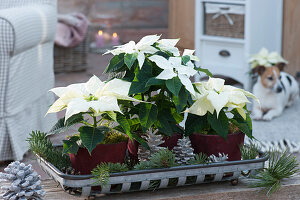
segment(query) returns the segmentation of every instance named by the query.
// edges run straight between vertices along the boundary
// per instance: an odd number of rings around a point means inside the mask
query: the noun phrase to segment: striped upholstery
[[[53,103],[54,97],[47,91],[54,86],[53,59],[53,48],[56,20],[56,0],[1,0],[0,7],[0,161],[7,160],[21,160],[28,149],[27,136],[33,130],[38,130],[47,131],[55,123],[56,119],[55,115],[44,117],[49,105]]]

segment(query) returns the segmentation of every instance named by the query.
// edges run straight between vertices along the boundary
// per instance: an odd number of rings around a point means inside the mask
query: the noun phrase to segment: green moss
[[[125,135],[121,133],[115,132],[117,131],[114,131],[110,132],[106,134],[105,135],[104,140],[100,143],[103,144],[114,144],[122,142],[126,142],[128,141],[128,137]]]
[[[218,135],[215,130],[211,129],[205,129],[201,131],[195,134],[210,135]],[[230,122],[229,124],[228,131],[229,134],[238,132],[239,130],[239,128],[237,126]]]

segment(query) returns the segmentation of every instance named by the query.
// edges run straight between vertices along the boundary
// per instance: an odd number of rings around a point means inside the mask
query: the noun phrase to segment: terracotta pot
[[[166,136],[163,137],[163,139],[165,142],[159,146],[166,147],[170,150],[172,150],[177,144],[178,139],[182,138],[182,135],[180,134],[173,134],[173,135],[168,137]],[[131,141],[130,139],[128,142],[128,151],[131,159],[135,160],[136,162],[138,159],[138,155],[137,155],[139,143],[135,140]]]
[[[91,156],[86,148],[79,148],[79,149],[76,155],[74,154],[69,154],[70,159],[72,167],[74,168],[76,172],[80,172],[80,174],[90,174],[93,169],[99,164],[102,162],[123,163],[126,155],[127,146],[127,142],[119,142],[121,143],[111,144],[98,144],[94,150],[92,151]]]
[[[209,156],[213,154],[217,156],[220,153],[228,154],[228,160],[231,161],[237,160],[241,160],[241,156],[240,147],[244,142],[244,140],[245,134],[244,134],[240,132],[239,133],[235,133],[231,134],[228,135],[227,140],[224,140],[221,136],[215,135],[209,135],[197,134],[195,133],[190,136],[191,143],[195,153],[200,153],[200,152],[204,153]]]

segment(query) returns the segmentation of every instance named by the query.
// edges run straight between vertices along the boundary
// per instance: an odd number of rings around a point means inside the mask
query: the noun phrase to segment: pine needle
[[[93,180],[94,178],[96,180],[95,184],[100,184],[101,186],[105,186],[107,185],[109,181],[110,173],[123,172],[125,172],[129,170],[126,164],[116,163],[102,163],[92,170],[92,175],[94,176]]]
[[[258,146],[254,144],[250,144],[249,146],[244,145],[240,148],[242,157],[243,161],[244,160],[256,159],[259,155],[259,148]]]
[[[254,180],[251,184],[250,182],[250,187],[261,187],[267,192],[267,196],[269,196],[280,189],[282,184],[282,179],[291,177],[296,173],[299,171],[296,157],[291,154],[288,154],[287,151],[286,151],[282,153],[276,151],[272,151],[270,152],[269,153],[269,163],[267,168],[262,170],[252,177]]]
[[[208,163],[208,159],[207,155],[203,153],[198,153],[200,154],[196,154],[194,159],[189,161],[189,163],[187,164],[193,165],[202,164],[206,164]]]

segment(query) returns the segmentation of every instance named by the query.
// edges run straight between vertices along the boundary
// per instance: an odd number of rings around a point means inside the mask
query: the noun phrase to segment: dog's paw
[[[273,116],[267,114],[265,115],[261,118],[265,121],[269,121],[273,119]]]
[[[261,120],[262,120],[262,117],[260,116],[253,116],[252,119],[254,120],[258,120],[256,121]]]
[[[262,114],[261,112],[254,112],[252,118],[254,120],[262,120],[263,115]]]

